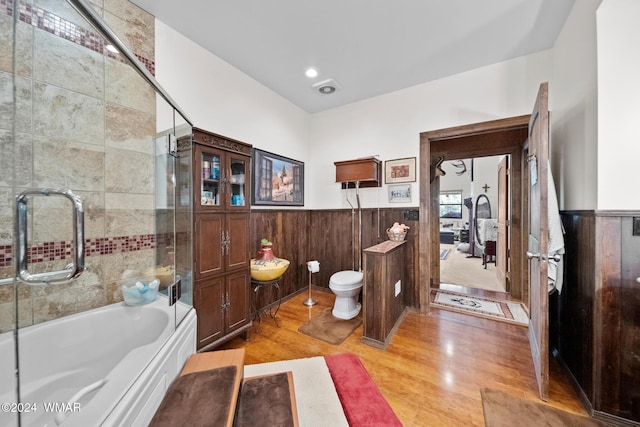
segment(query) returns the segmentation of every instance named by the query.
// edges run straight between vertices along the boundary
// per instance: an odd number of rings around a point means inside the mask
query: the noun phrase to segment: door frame
[[[523,173],[526,169],[526,160],[522,157],[524,145],[527,139],[530,114],[508,118],[471,124],[420,133],[420,175],[422,181],[420,187],[419,244],[420,312],[426,314],[430,312],[430,295],[432,287],[439,284],[440,275],[439,238],[431,238],[439,235],[439,215],[434,213],[439,212],[438,197],[440,184],[438,176],[429,184],[431,166],[438,157],[443,156],[448,159],[459,159],[510,154],[511,158],[511,218],[510,248],[511,272],[510,287],[512,296],[528,304],[528,286],[527,263],[524,262],[526,250],[526,225],[523,221],[523,212],[528,206],[527,195],[522,192]]]

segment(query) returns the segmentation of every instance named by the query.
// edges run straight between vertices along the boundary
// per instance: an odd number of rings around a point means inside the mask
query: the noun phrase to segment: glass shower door
[[[190,206],[180,199],[182,192],[175,189],[177,162],[184,162],[171,144],[180,136],[191,134],[191,124],[130,64],[127,56],[113,48],[106,36],[64,0],[41,2],[3,2],[0,17],[0,185],[0,398],[5,402],[28,402],[36,380],[45,380],[37,368],[48,365],[52,352],[46,343],[29,344],[26,337],[33,327],[46,325],[113,304],[123,304],[123,285],[148,284],[157,278],[160,282],[158,301],[165,302],[174,330],[191,307],[190,251],[188,243],[191,239]],[[153,18],[130,3],[108,2],[98,11],[130,36],[137,57],[153,72]],[[95,378],[69,377],[40,401],[64,401]],[[88,364],[101,363],[99,354],[93,354],[91,342],[72,353]],[[182,295],[176,295],[177,303],[169,308],[169,287],[179,281],[182,285]],[[15,425],[18,421],[16,412],[0,412],[0,425]],[[41,422],[25,414],[22,426]]]

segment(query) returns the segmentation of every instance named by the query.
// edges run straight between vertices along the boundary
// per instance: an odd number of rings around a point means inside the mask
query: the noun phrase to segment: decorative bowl
[[[282,276],[288,268],[290,264],[289,260],[277,258],[270,260],[261,260],[251,259],[251,277],[257,281],[268,281],[275,280]]]

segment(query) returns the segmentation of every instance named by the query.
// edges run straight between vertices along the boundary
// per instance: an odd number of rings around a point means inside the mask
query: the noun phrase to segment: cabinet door
[[[234,153],[226,153],[227,159],[225,171],[227,193],[224,202],[228,210],[232,211],[239,210],[245,211],[249,209],[250,203],[250,157]]]
[[[249,239],[250,223],[250,213],[243,214],[227,214],[227,228],[229,240],[228,248],[226,252],[227,256],[227,262],[226,266],[227,270],[232,270],[250,267]]]
[[[225,290],[225,285],[223,276],[218,278],[196,281],[194,289],[194,306],[197,316],[197,348],[199,349],[207,345],[220,338],[224,332],[224,306],[226,302],[224,290]]]
[[[223,241],[223,233],[225,229],[224,218],[224,214],[199,214],[195,216],[195,228],[194,232],[195,250],[195,275],[196,279],[208,277],[224,272],[223,257],[224,244]]]
[[[227,334],[245,325],[249,322],[250,310],[250,276],[248,271],[241,271],[240,272],[231,274],[227,276],[227,308],[226,312]]]
[[[224,201],[226,197],[223,193],[225,192],[224,169],[225,155],[223,151],[210,147],[203,146],[196,144],[194,151],[194,160],[193,164],[194,172],[194,203],[196,211],[204,211],[221,210],[224,205]]]

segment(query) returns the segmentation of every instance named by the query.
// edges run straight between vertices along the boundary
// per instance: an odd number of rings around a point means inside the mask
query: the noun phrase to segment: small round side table
[[[252,278],[251,283],[253,293],[252,300],[252,320],[257,319],[261,325],[262,319],[262,314],[267,310],[259,310],[257,306],[259,292],[263,287],[270,286],[276,289],[277,304],[274,309],[273,303],[269,309],[269,314],[274,320],[277,327],[281,327],[276,316],[281,304],[281,299],[279,283],[278,284],[279,278],[278,279],[266,281],[259,281]],[[256,332],[259,332],[258,328],[256,326]]]

